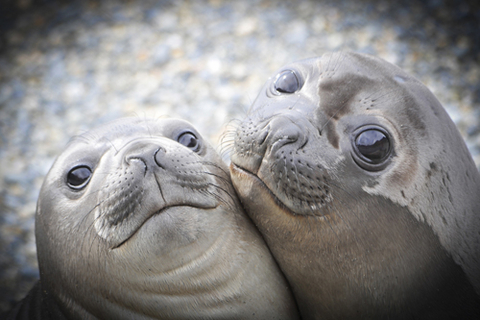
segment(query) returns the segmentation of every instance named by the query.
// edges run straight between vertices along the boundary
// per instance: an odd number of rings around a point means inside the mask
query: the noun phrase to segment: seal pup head
[[[284,279],[261,237],[240,208],[230,181],[228,170],[214,150],[188,122],[176,119],[157,119],[126,118],[112,122],[72,139],[50,170],[41,189],[36,216],[36,236],[42,291],[69,317],[84,318],[146,319],[159,318],[163,319],[196,317],[209,319],[230,317],[235,314],[247,319],[254,312],[261,318],[265,312],[296,318],[296,306]],[[272,300],[271,309],[265,308]]]
[[[304,317],[406,316],[419,314],[415,308],[435,308],[454,296],[469,296],[478,309],[478,297],[473,292],[471,284],[480,292],[480,201],[480,176],[457,129],[438,101],[424,85],[398,68],[378,58],[356,53],[341,52],[301,61],[284,67],[268,80],[235,133],[231,164],[232,181],[247,211],[261,232],[291,284]],[[433,293],[441,288],[453,288],[443,298]]]

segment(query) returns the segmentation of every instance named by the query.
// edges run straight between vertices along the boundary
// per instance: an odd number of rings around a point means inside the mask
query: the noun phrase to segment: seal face
[[[457,129],[435,97],[424,85],[398,68],[380,59],[362,54],[341,52],[302,61],[286,66],[267,82],[235,133],[230,169],[233,183],[248,213],[259,229],[291,285],[303,318],[369,318],[447,317],[479,315],[480,271],[480,176]]]
[[[72,139],[64,151],[57,159],[44,181],[37,206],[36,232],[40,277],[40,282],[13,314],[38,314],[41,318],[122,319],[222,319],[229,318],[252,319],[294,319],[298,317],[296,304],[285,279],[258,232],[242,210],[231,184],[227,168],[216,153],[189,123],[176,119],[164,119],[154,120],[127,118],[115,121]]]
[[[189,206],[206,209],[212,209],[218,205],[218,201],[213,197],[204,196],[208,193],[215,194],[215,185],[213,177],[205,173],[208,169],[198,159],[197,152],[201,151],[200,144],[193,133],[188,132],[182,134],[176,139],[178,143],[171,143],[167,140],[160,144],[146,139],[142,141],[134,140],[115,152],[119,161],[108,169],[108,174],[101,177],[103,186],[99,191],[99,204],[95,211],[95,229],[100,236],[110,242],[112,246],[118,246],[136,231],[142,223],[153,214],[167,207],[180,206]],[[144,205],[150,202],[149,197],[157,197],[158,210]],[[153,179],[146,179],[146,174],[153,174]],[[158,193],[151,196],[151,188]],[[152,156],[149,160],[144,154]]]
[[[204,154],[206,148],[197,136],[200,136],[191,126],[181,131],[164,132],[168,137],[133,136],[126,141],[124,136],[96,138],[93,133],[74,138],[67,150],[68,156],[60,158],[58,165],[65,166],[65,183],[62,189],[68,198],[77,200],[94,197],[98,198],[96,205],[91,208],[94,215],[94,228],[97,234],[109,243],[110,248],[116,248],[132,236],[146,220],[163,210],[177,206],[187,206],[205,209],[212,209],[218,206],[218,200],[213,197],[204,195],[216,193],[213,175],[208,175],[205,162],[199,161],[198,157]],[[124,127],[116,128],[112,126],[113,131],[121,131]],[[95,148],[89,152],[85,150],[91,147]],[[92,153],[102,156],[92,157]]]

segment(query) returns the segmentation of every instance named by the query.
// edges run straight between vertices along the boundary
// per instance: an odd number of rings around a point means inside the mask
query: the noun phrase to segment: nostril
[[[298,135],[285,135],[281,136],[277,136],[272,145],[272,150],[275,149],[279,149],[287,145],[296,143],[298,140]]]
[[[307,144],[309,140],[308,137],[309,136],[305,136],[303,140],[304,140],[302,144],[298,149],[298,150],[302,150]]]
[[[167,152],[163,147],[158,147],[154,154],[154,158],[155,162],[160,168],[165,169],[164,163],[165,159],[165,156]]]
[[[284,135],[280,140],[286,141],[288,143],[292,143],[297,141],[298,139],[298,135],[290,134],[288,135]]]
[[[262,145],[266,140],[269,132],[269,128],[267,126],[266,130],[261,133],[258,140],[259,140],[259,145]]]
[[[275,141],[282,141],[286,143],[286,144],[290,143],[294,143],[298,141],[300,136],[299,130],[296,129],[299,129],[295,126],[288,126],[290,127],[281,128],[275,135],[274,133],[275,139]]]
[[[138,156],[128,156],[130,157],[126,157],[125,160],[128,165],[131,165],[131,162],[140,162],[144,167],[144,175],[145,175],[148,169],[148,167],[146,161],[142,158]]]
[[[271,129],[266,140],[272,146],[272,150],[277,150],[287,145],[291,145],[292,144],[297,146],[297,150],[304,148],[308,142],[308,138],[304,133],[305,128],[302,128],[301,125],[286,117],[274,119],[275,120],[270,123]]]

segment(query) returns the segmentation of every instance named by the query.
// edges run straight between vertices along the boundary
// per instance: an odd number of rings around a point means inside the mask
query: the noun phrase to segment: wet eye
[[[386,131],[376,127],[374,128],[367,128],[361,131],[355,136],[354,141],[355,159],[357,163],[363,168],[370,171],[378,171],[384,169],[390,156],[392,153],[392,144],[390,140],[389,135]]]
[[[67,176],[67,183],[70,188],[79,190],[86,186],[92,174],[92,172],[90,168],[85,166],[80,166],[74,168],[70,170]]]
[[[356,139],[356,145],[359,152],[365,158],[372,163],[378,163],[384,160],[389,153],[390,148],[390,144],[389,140],[383,132],[373,129],[364,131],[359,134]]]
[[[181,144],[191,149],[196,152],[199,148],[199,143],[198,139],[193,133],[189,132],[185,132],[178,137],[177,141]]]
[[[293,93],[299,90],[300,88],[300,83],[296,75],[293,71],[289,70],[285,71],[284,71],[278,75],[274,83],[274,88],[277,92],[282,93]]]

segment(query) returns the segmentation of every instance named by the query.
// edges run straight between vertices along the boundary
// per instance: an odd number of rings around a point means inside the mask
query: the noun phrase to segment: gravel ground
[[[10,0],[2,3],[0,15],[0,311],[10,308],[12,302],[21,299],[38,277],[35,242],[33,231],[36,200],[44,176],[71,136],[78,134],[107,121],[123,116],[158,117],[166,115],[180,117],[192,122],[214,145],[219,145],[219,138],[229,120],[242,117],[264,82],[276,69],[289,62],[318,55],[331,50],[354,50],[374,54],[400,66],[423,81],[441,101],[461,131],[476,161],[480,166],[480,50],[479,5],[472,1],[408,1],[386,2],[371,0],[299,1],[295,2],[266,0],[238,1],[86,1]]]

